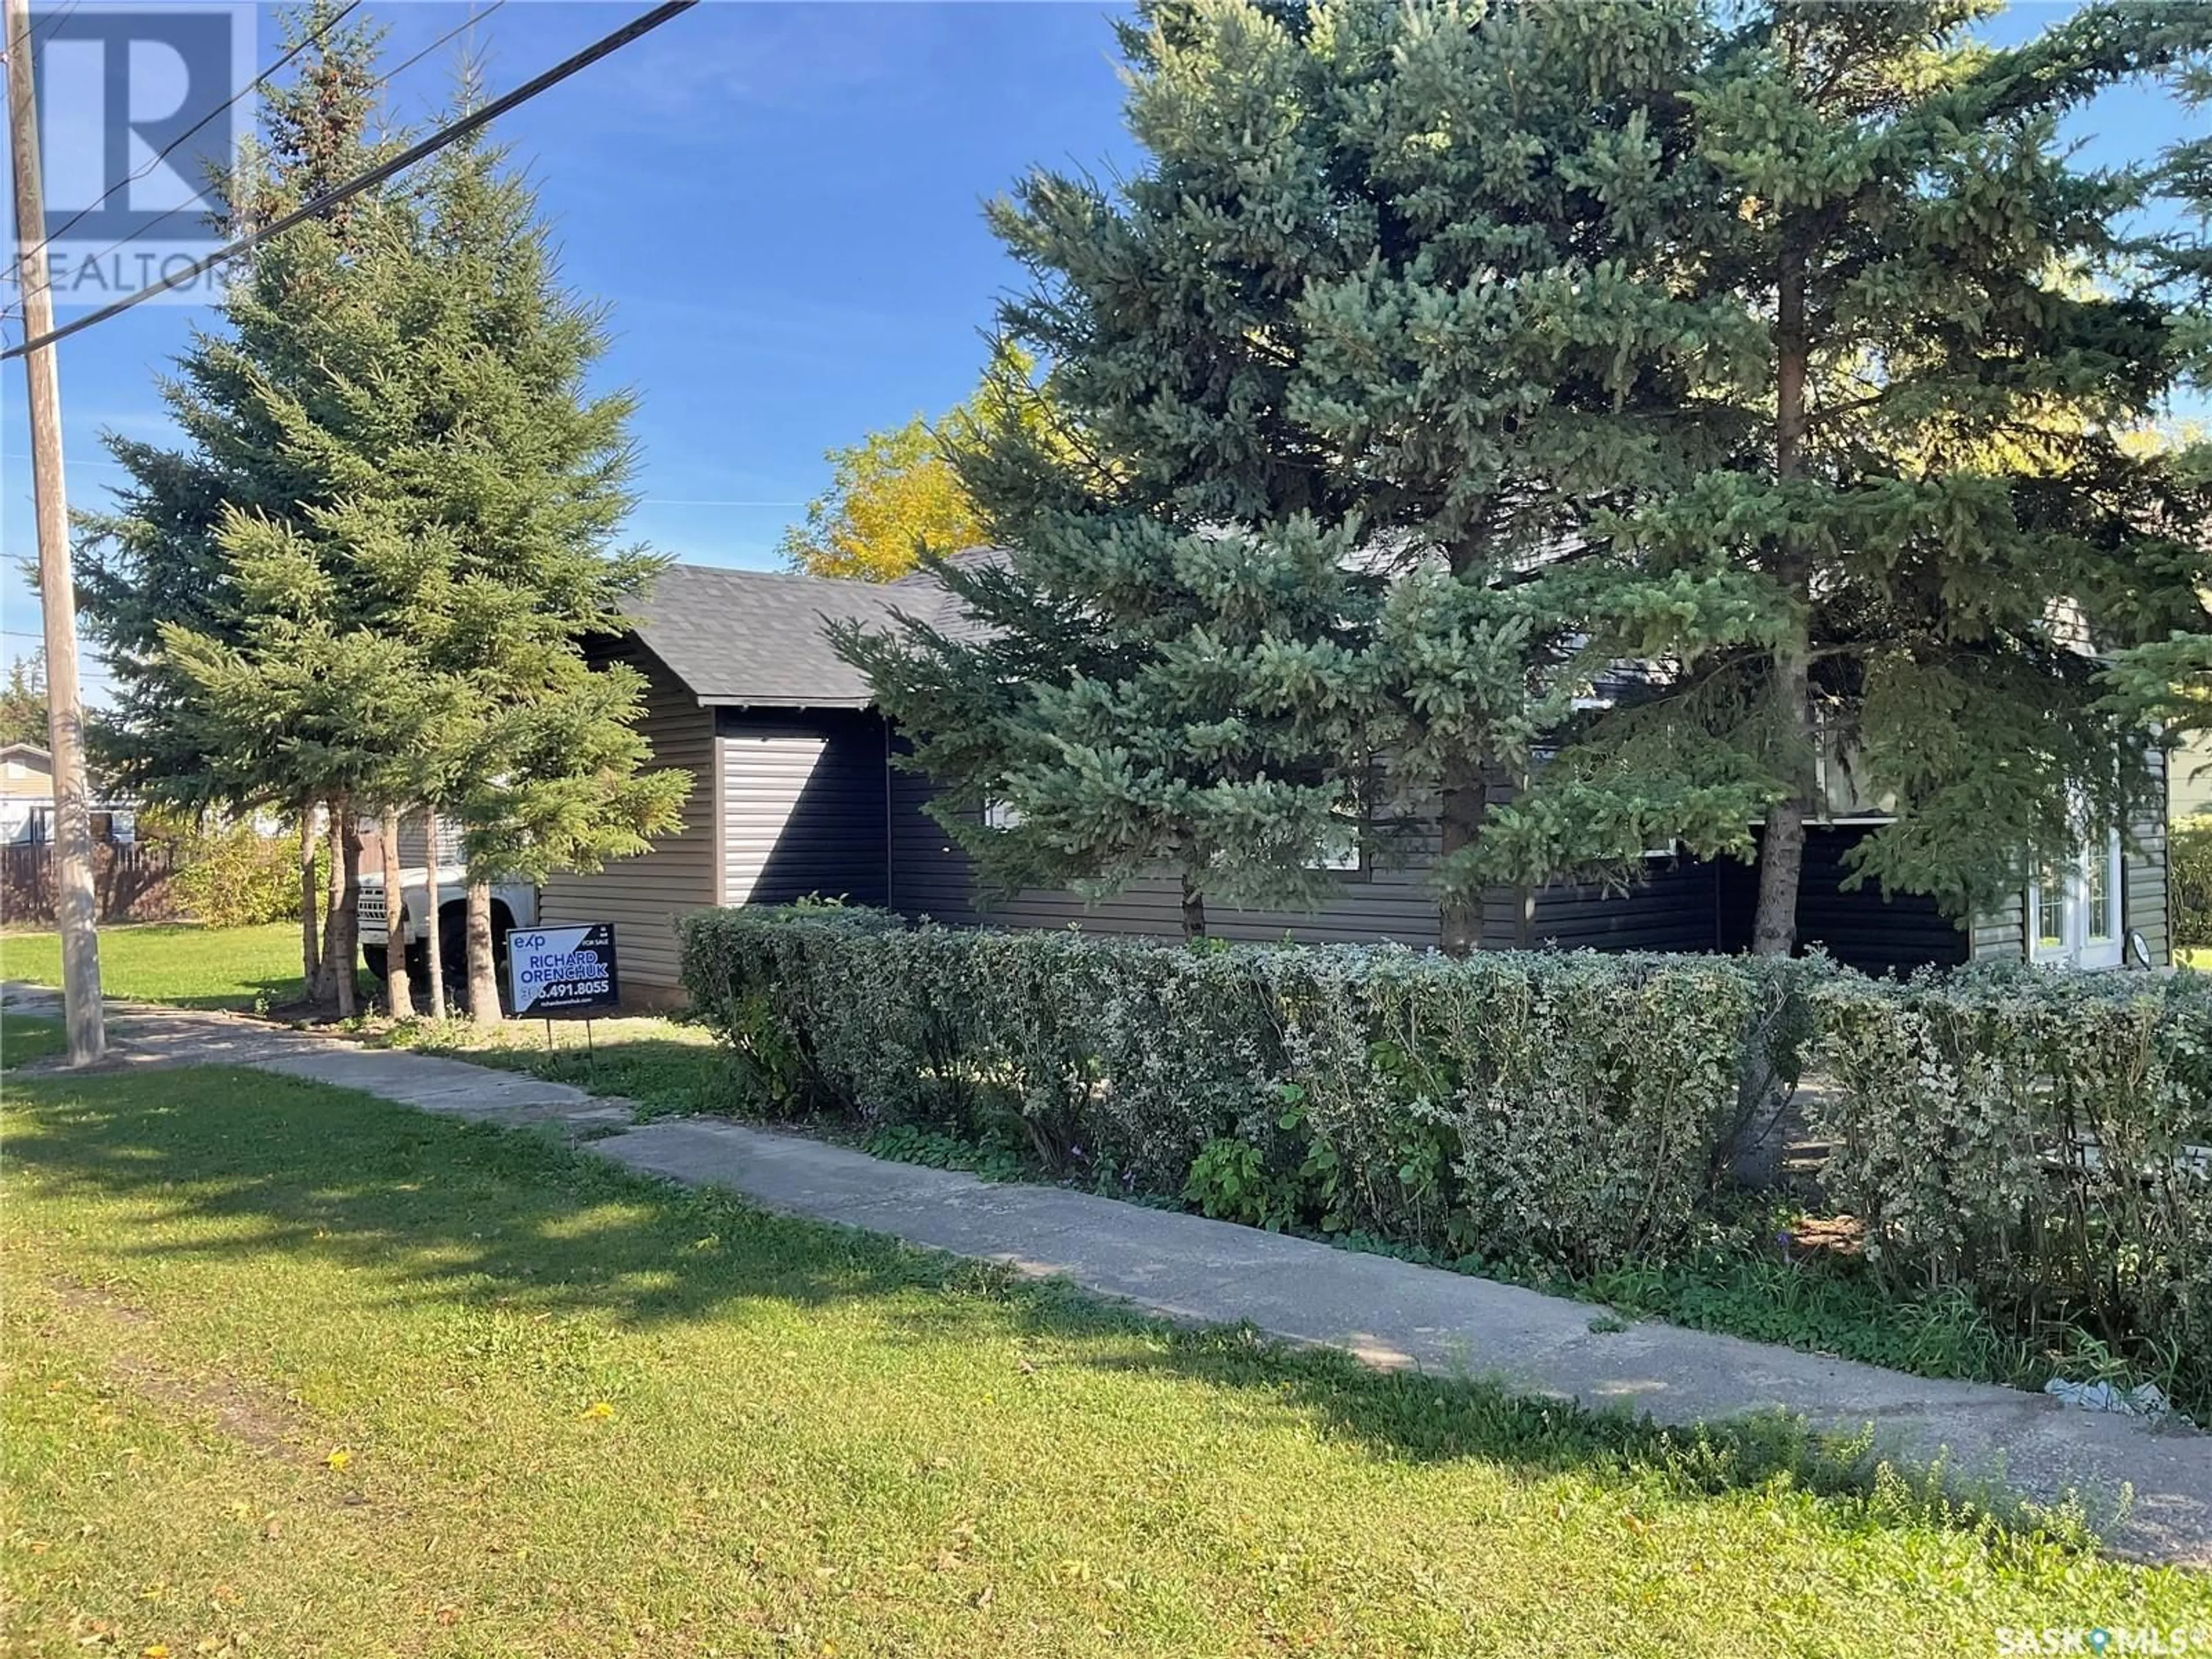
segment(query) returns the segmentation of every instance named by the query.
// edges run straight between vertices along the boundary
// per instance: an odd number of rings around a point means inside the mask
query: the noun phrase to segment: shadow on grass
[[[15,1178],[58,1197],[133,1198],[164,1218],[220,1224],[191,1242],[115,1236],[101,1244],[118,1261],[162,1254],[249,1264],[285,1255],[316,1259],[368,1274],[398,1297],[610,1317],[632,1326],[738,1317],[767,1301],[809,1306],[871,1298],[899,1341],[1001,1343],[1015,1334],[1068,1341],[1081,1362],[1107,1369],[1165,1373],[1306,1412],[1381,1455],[1423,1461],[1477,1459],[1543,1475],[1571,1472],[1688,1496],[1717,1495],[1785,1479],[1850,1507],[1856,1524],[1960,1523],[1970,1518],[1922,1491],[1886,1484],[1869,1496],[1863,1447],[1820,1443],[1780,1421],[1672,1431],[1478,1383],[1370,1370],[1342,1354],[1288,1348],[1239,1329],[1182,1330],[1049,1284],[852,1231],[768,1213],[724,1193],[678,1188],[622,1170],[546,1136],[405,1112],[361,1095],[247,1071],[213,1069],[38,1082],[10,1090],[19,1118],[9,1140]]]
[[[59,1020],[15,1013],[0,1014],[0,1068],[15,1068],[66,1054],[68,1047],[66,1029]]]

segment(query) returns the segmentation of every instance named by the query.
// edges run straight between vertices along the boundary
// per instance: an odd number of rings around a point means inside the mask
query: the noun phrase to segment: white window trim
[[[2124,906],[2125,873],[2119,831],[2110,830],[2102,847],[2092,845],[2063,870],[2064,912],[2060,928],[2050,944],[2045,941],[2041,879],[2030,881],[2026,892],[2026,945],[2031,962],[2095,970],[2121,967],[2124,960],[2127,921]],[[2090,887],[2093,875],[2101,875],[2106,885],[2106,933],[2093,937],[2087,933]]]
[[[1358,874],[1367,870],[1366,849],[1361,824],[1347,817],[1343,820],[1345,835],[1338,850],[1319,848],[1305,864],[1308,869],[1346,874]]]

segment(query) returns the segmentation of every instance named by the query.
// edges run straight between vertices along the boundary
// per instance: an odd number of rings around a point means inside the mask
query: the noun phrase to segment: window
[[[1346,873],[1359,872],[1366,867],[1362,820],[1349,811],[1339,809],[1330,829],[1316,854],[1308,862],[1308,868]]]
[[[2069,933],[2066,914],[2067,883],[2063,871],[2046,870],[2038,883],[2033,908],[2037,913],[2036,940],[2039,949],[2047,951],[2063,951]]]
[[[2027,894],[2030,959],[2039,962],[2092,969],[2118,967],[2123,960],[2122,883],[2124,872],[2120,836],[2116,830],[2083,849],[2078,858],[2045,871]]]
[[[2085,871],[2085,915],[2083,928],[2085,940],[2092,944],[2111,942],[2116,931],[2112,924],[2112,915],[2116,872],[2103,858],[2091,858]]]

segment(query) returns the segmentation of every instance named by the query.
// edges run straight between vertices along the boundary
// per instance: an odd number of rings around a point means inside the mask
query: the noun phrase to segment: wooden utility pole
[[[62,950],[69,1061],[80,1066],[98,1060],[105,1054],[88,792],[85,759],[55,346],[49,344],[25,355],[39,572],[49,704],[50,744],[55,797],[52,862]],[[53,326],[46,253],[39,137],[27,0],[0,0],[4,32],[22,324],[27,342],[49,334]]]

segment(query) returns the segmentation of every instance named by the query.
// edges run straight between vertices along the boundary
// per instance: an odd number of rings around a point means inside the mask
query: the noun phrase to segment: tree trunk
[[[1789,793],[1768,811],[1761,848],[1753,939],[1753,954],[1785,957],[1794,951],[1805,843],[1805,813],[1811,785],[1810,642],[1806,622],[1801,622],[1774,653],[1769,687],[1777,740],[1783,745]],[[1787,225],[1778,260],[1776,340],[1776,477],[1784,483],[1802,474],[1807,420],[1805,397],[1809,356],[1806,301],[1806,254],[1802,226]],[[1777,550],[1774,574],[1802,613],[1810,605],[1809,585],[1796,549],[1786,544]]]
[[[1207,933],[1203,896],[1187,872],[1182,879],[1181,909],[1184,940],[1188,942],[1205,938]]]
[[[426,808],[423,816],[428,872],[425,949],[430,1017],[441,1022],[447,1017],[441,937],[441,892],[439,878],[438,823],[434,808]]]
[[[1440,860],[1448,864],[1454,855],[1472,846],[1479,836],[1488,811],[1488,790],[1480,773],[1485,757],[1459,753],[1445,762],[1440,792]],[[1448,956],[1464,957],[1483,947],[1484,894],[1479,887],[1470,893],[1463,888],[1446,895],[1439,907],[1439,946]],[[1478,580],[1486,545],[1480,530],[1457,541],[1448,550],[1448,567],[1454,580],[1464,582]]]
[[[386,937],[385,956],[387,1011],[393,1018],[412,1018],[415,1011],[406,963],[406,912],[403,869],[399,843],[401,820],[398,809],[387,805],[380,813],[380,833],[382,872],[386,909]]]
[[[1444,862],[1474,842],[1486,816],[1489,793],[1472,762],[1463,757],[1448,764],[1440,803],[1440,856]],[[1484,899],[1480,889],[1448,896],[1440,906],[1440,948],[1448,954],[1461,957],[1482,947]]]
[[[313,1002],[326,1012],[336,1006],[341,963],[347,960],[341,956],[341,933],[351,931],[347,911],[345,892],[344,822],[347,810],[341,797],[332,795],[321,807],[323,842],[326,860],[320,957],[310,994]]]
[[[1790,793],[1767,811],[1761,845],[1752,949],[1757,956],[1788,956],[1793,952],[1796,938],[1797,908],[1805,852],[1807,799],[1811,788],[1810,768],[1796,757],[1808,755],[1813,738],[1810,722],[1808,653],[1798,640],[1775,653],[1771,690],[1777,724],[1793,758],[1789,778]]]
[[[326,978],[325,998],[340,1018],[352,1018],[358,1012],[357,981],[360,838],[350,798],[343,793],[332,796],[330,804],[330,838],[332,849],[330,910],[325,921],[324,967]]]
[[[503,1018],[500,1004],[491,924],[489,884],[472,880],[466,889],[466,958],[469,1014],[479,1024],[497,1024]]]
[[[318,805],[311,800],[302,804],[300,813],[300,849],[301,920],[304,994],[312,1000],[319,994],[321,965],[321,946],[319,913],[320,899],[314,868],[320,834]]]

